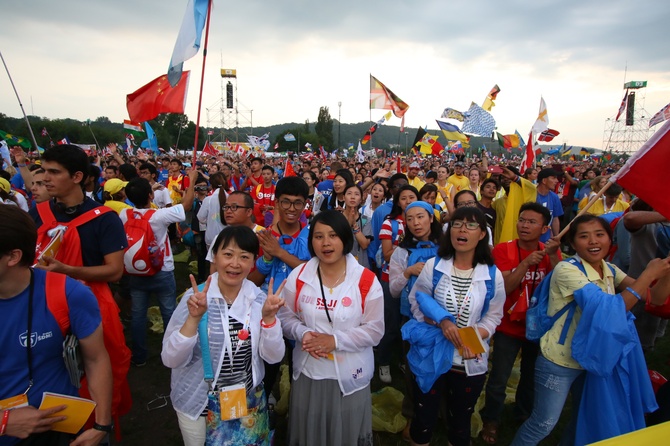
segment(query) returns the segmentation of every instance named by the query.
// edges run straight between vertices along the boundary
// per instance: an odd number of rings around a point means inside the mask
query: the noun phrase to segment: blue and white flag
[[[357,152],[357,160],[359,163],[363,163],[365,161],[365,157],[360,140],[358,143]]]
[[[284,137],[285,141],[290,142],[296,141],[296,140],[295,136],[291,133],[288,133],[284,135]]]
[[[4,169],[9,166],[11,166],[11,160],[9,151],[7,143],[3,140],[1,141],[0,142],[0,155],[3,161],[3,169]]]
[[[463,133],[472,134],[482,136],[490,136],[494,130],[496,125],[495,120],[492,115],[473,102],[468,110],[465,114],[465,118],[462,130]]]
[[[146,148],[150,148],[155,154],[159,155],[160,153],[158,146],[156,134],[150,126],[148,122],[144,122],[147,136],[147,140],[143,141],[141,147]],[[146,146],[144,145],[146,141]]]
[[[175,45],[172,55],[168,71],[168,79],[171,86],[175,87],[181,78],[183,67],[183,63],[197,54],[200,48],[201,43],[202,33],[206,20],[209,2],[211,0],[189,0],[187,6],[182,23]]]

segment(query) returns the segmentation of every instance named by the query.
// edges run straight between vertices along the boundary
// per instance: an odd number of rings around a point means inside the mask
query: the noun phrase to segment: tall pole
[[[201,109],[204,79],[207,53],[208,39],[210,23],[212,0],[208,0],[208,7],[205,31],[205,38],[203,50],[203,58],[201,80],[199,94],[197,117],[193,151],[192,160],[192,167],[196,164],[198,140],[199,137]]]
[[[339,150],[340,146],[341,126],[341,108],[342,102],[340,101],[338,101],[338,134],[337,147]]]
[[[13,89],[17,98],[18,102],[25,119],[32,141],[35,146],[35,149],[39,154],[38,145],[31,126],[26,114],[23,106],[15,86],[12,78],[5,61],[1,51],[0,52],[0,58],[2,61]]]

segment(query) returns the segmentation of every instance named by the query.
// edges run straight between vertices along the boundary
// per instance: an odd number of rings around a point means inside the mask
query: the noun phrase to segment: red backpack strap
[[[299,296],[302,288],[305,282],[301,280],[300,277],[307,263],[303,263],[300,269],[298,276],[296,280],[296,288],[294,306],[294,312],[297,314],[299,311]]]
[[[66,296],[66,275],[47,271],[45,285],[47,306],[49,310],[53,315],[57,322],[64,337],[70,328],[69,307]]]
[[[89,222],[103,214],[110,212],[114,212],[114,210],[108,207],[104,206],[99,206],[95,208],[88,211],[77,217],[68,223],[62,223],[68,225],[68,227],[77,227]]]
[[[375,274],[369,269],[365,268],[359,280],[358,286],[361,294],[362,303],[361,301],[362,312],[364,313],[365,309],[365,301],[368,293],[374,282]]]

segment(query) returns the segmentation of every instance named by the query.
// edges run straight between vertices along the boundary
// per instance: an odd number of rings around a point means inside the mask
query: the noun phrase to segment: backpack
[[[611,213],[604,214],[599,217],[610,223],[609,224],[613,235],[611,244],[610,249],[606,258],[606,262],[612,262],[616,254],[619,245],[619,241],[617,237],[617,233],[616,228],[619,223],[622,222],[624,212],[613,212]]]
[[[494,264],[490,266],[488,266],[490,278],[485,281],[486,289],[485,301],[482,309],[481,316],[482,318],[487,312],[491,301],[495,295],[495,280],[497,268]],[[443,273],[436,268],[439,261],[439,257],[435,257],[433,272],[432,293],[434,296],[436,287],[443,275]]]
[[[385,263],[381,242],[380,243],[374,258],[377,268],[381,269],[383,264]],[[392,229],[392,236],[391,241],[394,242],[398,235],[398,221],[394,219],[389,219]]]
[[[137,276],[152,276],[161,270],[164,260],[164,250],[159,246],[149,221],[155,212],[155,210],[149,210],[143,214],[135,209],[127,209],[126,214],[127,220],[124,225],[125,230],[128,242],[128,247],[124,252],[124,270],[126,274]]]
[[[563,345],[565,341],[577,304],[575,300],[571,301],[562,308],[553,316],[548,316],[548,308],[550,284],[554,270],[547,274],[536,288],[532,295],[526,315],[526,338],[531,341],[538,342],[545,333],[550,330],[559,318],[567,312],[567,317],[559,338],[559,344]],[[574,258],[563,260],[578,267],[581,272],[586,275],[585,269],[582,263]],[[608,264],[613,274],[615,273],[614,267]]]
[[[365,310],[365,301],[368,293],[376,277],[374,273],[365,267],[359,281],[358,286],[361,296],[361,307],[363,314]],[[299,314],[299,296],[304,283],[300,278],[301,275],[307,263],[303,263],[302,265],[296,281],[296,288],[294,306],[294,312]]]
[[[432,241],[420,241],[415,248],[406,248],[409,254],[407,262],[407,267],[412,266],[418,262],[426,262],[427,260],[436,256],[438,247]],[[411,275],[405,287],[402,289],[400,297],[401,301],[401,312],[402,314],[404,309],[407,313],[409,310],[409,306],[408,297],[411,290],[418,277],[413,275]],[[411,311],[407,316],[411,315]]]

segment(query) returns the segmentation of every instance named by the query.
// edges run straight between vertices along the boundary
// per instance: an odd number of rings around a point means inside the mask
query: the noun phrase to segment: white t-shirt
[[[172,251],[167,240],[168,236],[168,226],[173,223],[183,222],[186,218],[183,204],[179,204],[168,208],[160,209],[156,209],[154,213],[148,221],[152,229],[158,245],[165,249],[165,254],[161,271],[174,271],[174,263]],[[124,225],[127,221],[127,212],[123,211],[119,215]],[[133,209],[143,215],[152,209]]]
[[[170,194],[167,188],[161,188],[153,191],[154,196],[153,203],[159,208],[164,208],[173,203],[171,199]]]

